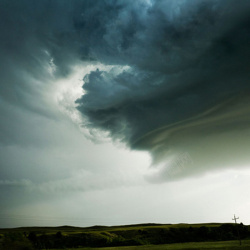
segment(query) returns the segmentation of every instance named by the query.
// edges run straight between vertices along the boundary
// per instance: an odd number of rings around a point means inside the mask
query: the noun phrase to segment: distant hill
[[[142,245],[148,245],[174,243],[194,242],[213,241],[217,241],[238,240],[238,231],[242,239],[250,238],[250,232],[249,227],[242,224],[237,225],[230,223],[212,223],[190,224],[183,223],[177,224],[162,224],[146,223],[144,224],[139,224],[115,226],[106,226],[98,225],[90,227],[80,227],[66,226],[68,225],[57,227],[22,227],[10,229],[0,229],[0,236],[3,243],[9,238],[15,241],[27,240],[34,246],[39,249],[61,248],[88,247],[123,246]]]

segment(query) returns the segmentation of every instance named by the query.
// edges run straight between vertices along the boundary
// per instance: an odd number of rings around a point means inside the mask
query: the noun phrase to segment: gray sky
[[[250,224],[249,180],[250,142],[249,63],[250,53],[250,2],[246,0],[136,0],[109,0],[83,1],[45,0],[41,1],[25,0],[14,1],[0,0],[0,116],[0,227],[71,225],[79,226],[128,224],[153,222],[170,223],[229,222],[235,212],[243,223]]]

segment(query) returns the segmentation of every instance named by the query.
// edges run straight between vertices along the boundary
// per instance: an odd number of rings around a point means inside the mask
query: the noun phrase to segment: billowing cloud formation
[[[78,101],[80,111],[88,117],[91,125],[111,132],[112,136],[117,136],[123,138],[131,143],[146,133],[163,126],[175,123],[199,114],[232,97],[248,90],[249,38],[249,3],[245,0],[240,7],[231,1],[173,1],[157,1],[151,5],[140,6],[140,11],[134,6],[124,6],[116,18],[109,20],[103,38],[104,47],[109,53],[109,63],[115,63],[115,59],[120,60],[122,65],[128,65],[132,67],[118,74],[111,72],[104,72],[96,71],[84,78],[85,82],[83,88],[87,93]]]
[[[248,154],[246,150],[249,146],[249,95],[250,83],[249,65],[250,51],[249,47],[250,37],[250,21],[249,17],[250,5],[249,1],[242,1],[240,5],[233,1],[155,1],[147,5],[141,6],[131,4],[119,10],[115,20],[111,18],[106,26],[106,32],[103,36],[105,48],[109,48],[109,62],[112,58],[117,58],[117,63],[131,67],[119,73],[113,72],[95,71],[85,77],[83,88],[86,94],[78,101],[80,110],[88,120],[90,128],[98,128],[109,132],[113,138],[119,138],[128,143],[132,148],[147,150],[152,154],[154,165],[161,165],[156,175],[149,178],[155,181],[178,177],[203,172],[213,168],[241,165],[249,160]],[[187,151],[193,160],[185,163],[186,167],[180,171],[172,171],[171,176],[167,175],[176,164],[172,163],[178,160],[178,155]]]
[[[156,182],[166,171],[168,159],[187,151],[192,159],[192,164],[178,175],[182,176],[207,168],[205,155],[213,155],[211,150],[215,147],[219,150],[226,143],[235,145],[221,154],[222,158],[236,150],[235,138],[241,138],[243,148],[249,146],[247,140],[249,120],[249,108],[248,95],[250,87],[249,81],[250,1],[244,0],[239,3],[233,0],[149,1],[117,1],[113,0],[81,1],[30,1],[26,0],[12,2],[2,0],[0,4],[1,31],[0,38],[0,51],[1,55],[0,72],[2,77],[0,99],[3,118],[0,129],[1,144],[21,143],[20,133],[14,134],[10,124],[15,128],[13,117],[20,114],[18,110],[12,111],[12,105],[55,119],[57,115],[46,108],[47,99],[36,101],[36,97],[56,79],[67,76],[73,66],[83,62],[90,64],[100,63],[111,66],[108,70],[96,70],[85,76],[83,85],[84,95],[76,101],[84,120],[84,125],[90,128],[108,132],[113,139],[121,140],[134,149],[148,150],[152,155],[154,165],[164,164],[153,178]],[[221,166],[223,160],[219,158],[218,163],[210,161],[210,165]],[[239,150],[242,162],[244,162],[245,150]],[[221,146],[216,142],[221,137]],[[205,148],[204,137],[208,143]],[[200,152],[202,146],[204,150]]]

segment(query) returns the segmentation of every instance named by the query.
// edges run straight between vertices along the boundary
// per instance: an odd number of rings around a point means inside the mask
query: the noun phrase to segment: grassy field
[[[250,240],[244,240],[241,246],[239,246],[239,241],[231,241],[211,242],[197,242],[169,244],[159,245],[139,246],[116,247],[98,248],[78,248],[76,249],[79,250],[164,250],[162,249],[171,250],[180,250],[180,249],[184,250],[199,249],[210,250],[215,249],[220,250],[218,249],[229,250],[235,250],[239,249],[243,250],[244,249],[249,250],[250,248]],[[77,250],[72,248],[71,248],[66,249],[69,250]]]
[[[6,244],[10,246],[17,244],[32,244],[37,248],[42,249],[42,248],[58,250],[59,249],[66,249],[71,250],[75,249],[82,250],[93,249],[112,250],[130,250],[137,249],[154,250],[167,249],[171,250],[180,249],[250,249],[250,226],[238,225],[237,226],[232,223],[208,223],[206,224],[147,224],[116,226],[96,226],[84,228],[67,226],[57,227],[34,227],[26,228],[0,229],[0,250],[2,245],[8,250],[13,248],[6,248]],[[239,242],[237,241],[238,235],[237,231],[239,231],[242,239],[242,246],[239,246]],[[185,243],[176,243],[178,242],[187,242]]]

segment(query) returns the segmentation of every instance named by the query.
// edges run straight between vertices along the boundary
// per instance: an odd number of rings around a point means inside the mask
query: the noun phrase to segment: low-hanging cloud
[[[155,176],[151,178],[153,181],[179,178],[187,175],[205,172],[212,168],[231,167],[244,165],[249,159],[246,149],[249,145],[249,101],[249,61],[250,21],[249,17],[250,5],[248,1],[242,1],[240,5],[233,1],[152,1],[150,5],[141,6],[141,12],[136,12],[136,6],[124,7],[108,27],[104,36],[107,48],[113,47],[109,59],[118,57],[117,61],[121,60],[121,65],[131,66],[118,74],[111,71],[107,72],[98,70],[85,76],[83,88],[86,93],[78,101],[78,108],[87,119],[90,128],[96,128],[109,132],[112,138],[124,140],[133,149],[147,150],[151,153],[153,166],[162,165]],[[170,158],[187,151],[192,157],[192,164],[186,164],[186,168],[171,177],[163,175],[172,164],[167,164]]]
[[[192,164],[187,163],[186,169],[173,176],[177,178],[192,174],[207,171],[210,167],[219,168],[223,165],[243,163],[247,160],[245,149],[249,146],[247,138],[249,121],[249,105],[248,98],[250,87],[249,81],[250,1],[244,0],[239,3],[233,0],[149,1],[98,0],[94,1],[30,1],[26,0],[11,2],[4,0],[0,3],[1,32],[0,37],[0,72],[2,76],[0,98],[2,113],[6,119],[1,124],[1,143],[15,143],[21,137],[12,133],[8,123],[13,124],[14,113],[19,113],[19,109],[37,113],[47,117],[53,118],[55,114],[46,108],[45,100],[37,98],[51,82],[68,75],[74,65],[84,62],[90,64],[100,63],[109,66],[108,70],[96,70],[85,76],[83,87],[84,95],[76,101],[77,109],[81,112],[85,125],[91,130],[98,130],[108,132],[110,137],[124,142],[133,149],[150,151],[152,158],[152,162],[159,170],[150,180],[158,182],[169,178],[165,175],[170,157],[176,157],[183,152],[188,152],[192,160]],[[214,147],[222,154],[215,157]],[[12,110],[12,106],[18,107],[18,110]]]

